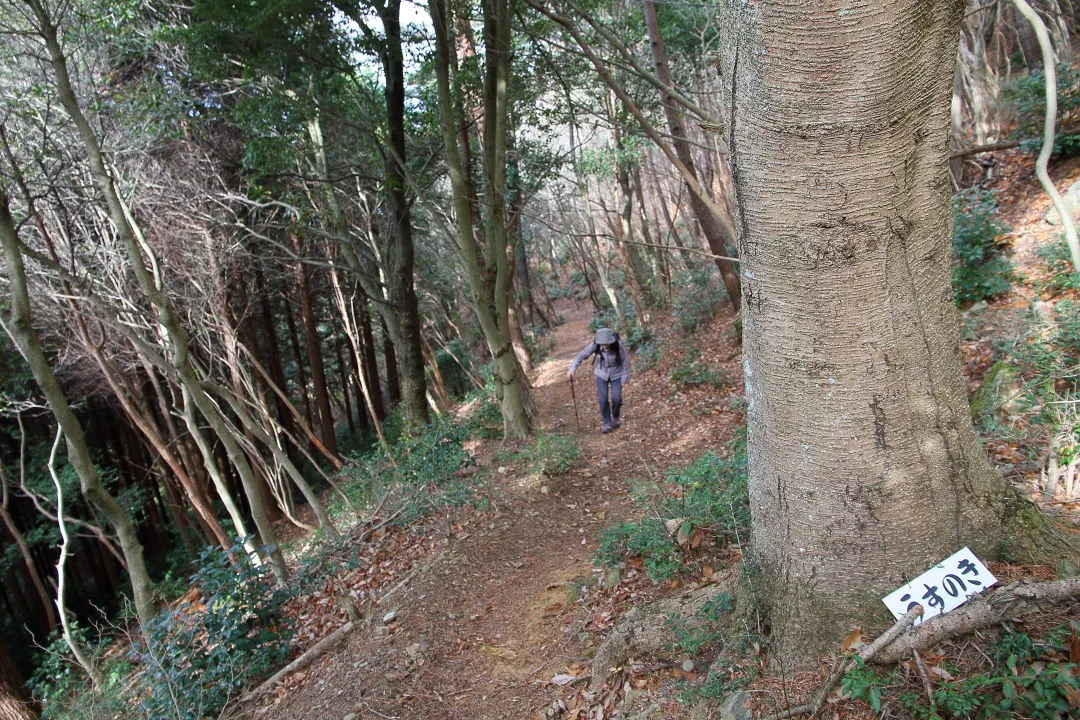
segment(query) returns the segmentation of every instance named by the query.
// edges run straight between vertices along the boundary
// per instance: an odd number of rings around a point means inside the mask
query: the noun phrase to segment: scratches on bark
[[[889,449],[886,439],[886,414],[882,402],[884,398],[880,395],[874,395],[870,404],[870,407],[874,417],[874,428],[875,444],[877,448],[885,450]]]

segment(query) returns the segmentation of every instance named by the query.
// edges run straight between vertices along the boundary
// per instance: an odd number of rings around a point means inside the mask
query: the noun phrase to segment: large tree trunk
[[[385,51],[383,61],[386,83],[384,88],[389,134],[389,144],[386,163],[386,181],[396,233],[395,241],[388,244],[385,260],[387,265],[387,294],[396,322],[389,322],[396,351],[401,382],[402,404],[406,420],[415,427],[428,422],[424,362],[420,340],[421,326],[418,300],[414,286],[414,252],[412,235],[411,202],[407,192],[404,64],[401,41],[400,0],[388,0],[380,6],[379,14],[385,31]]]
[[[767,607],[779,657],[797,661],[837,640],[857,617],[883,628],[888,622],[881,597],[966,544],[989,559],[1003,539],[1025,540],[1040,531],[1039,516],[1008,492],[980,448],[973,430],[958,353],[958,326],[950,285],[950,186],[948,176],[949,107],[963,1],[875,0],[837,12],[829,2],[775,0],[740,6],[721,20],[731,29],[724,52],[725,106],[735,109],[730,122],[732,162],[738,202],[745,338],[744,358],[749,430],[749,467],[756,591]],[[1026,532],[1013,534],[1002,512],[1029,523]]]
[[[40,715],[37,705],[31,699],[25,688],[22,677],[11,658],[5,641],[0,638],[0,720],[36,720]]]

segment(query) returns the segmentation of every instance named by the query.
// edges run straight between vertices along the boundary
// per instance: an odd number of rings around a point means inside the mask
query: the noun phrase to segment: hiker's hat
[[[600,345],[606,345],[615,343],[615,336],[613,331],[609,328],[599,328],[595,338],[595,344]]]

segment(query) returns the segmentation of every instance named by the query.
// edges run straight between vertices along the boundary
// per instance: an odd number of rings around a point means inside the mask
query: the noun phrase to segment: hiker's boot
[[[617,429],[621,427],[621,420],[618,418],[614,418],[613,421],[612,425],[612,429]]]
[[[601,432],[605,434],[610,433],[612,430],[612,426],[604,424],[601,429]]]

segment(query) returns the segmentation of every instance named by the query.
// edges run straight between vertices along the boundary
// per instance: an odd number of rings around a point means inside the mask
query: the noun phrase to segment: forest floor
[[[368,539],[368,566],[352,573],[380,589],[378,605],[362,607],[365,615],[340,645],[241,710],[246,717],[270,720],[297,718],[487,720],[510,718],[630,718],[645,700],[654,708],[650,717],[693,718],[691,708],[676,699],[688,686],[704,679],[704,671],[673,650],[668,657],[633,660],[616,687],[593,694],[587,689],[595,647],[630,606],[684,589],[677,580],[658,585],[648,580],[640,564],[630,563],[622,576],[605,588],[603,569],[595,558],[600,529],[643,515],[633,500],[633,482],[655,480],[711,450],[720,451],[745,421],[741,401],[741,360],[727,309],[689,339],[678,334],[669,318],[653,318],[664,351],[660,361],[646,372],[633,371],[624,393],[623,427],[611,434],[600,434],[590,368],[583,366],[577,375],[576,410],[565,372],[572,358],[590,339],[591,305],[563,300],[558,308],[565,321],[554,330],[552,351],[531,375],[541,431],[572,435],[583,453],[568,472],[553,478],[535,473],[519,452],[524,447],[487,439],[470,444],[482,483],[482,501],[403,528],[381,530]],[[1036,262],[1034,248],[1058,231],[1042,221],[1049,203],[1033,182],[1030,156],[1014,152],[999,166],[998,195],[1021,280],[1007,295],[966,312],[963,355],[971,389],[977,387],[1027,307],[1038,299],[1027,269]],[[773,712],[813,691],[828,673],[827,658],[819,669],[782,682],[762,678],[753,685],[757,711]],[[709,360],[725,380],[717,386],[687,387],[672,380],[672,370],[691,346],[711,351]],[[1039,452],[1017,433],[1001,432],[986,441],[992,460],[1019,468]],[[297,644],[308,647],[346,621],[329,591],[319,600],[323,620],[307,624]],[[738,548],[727,548],[715,564],[680,582],[688,586],[714,582],[738,567]],[[1002,580],[1053,577],[1052,568],[991,565]],[[877,717],[866,704],[847,702],[829,709],[837,718]],[[1062,524],[1080,518],[1080,502],[1049,501]],[[1053,610],[1030,626],[1050,627],[1075,616],[1076,605]],[[1080,163],[1070,161],[1054,172],[1060,188],[1080,178]],[[1036,490],[1038,471],[1030,461],[1012,480]]]

